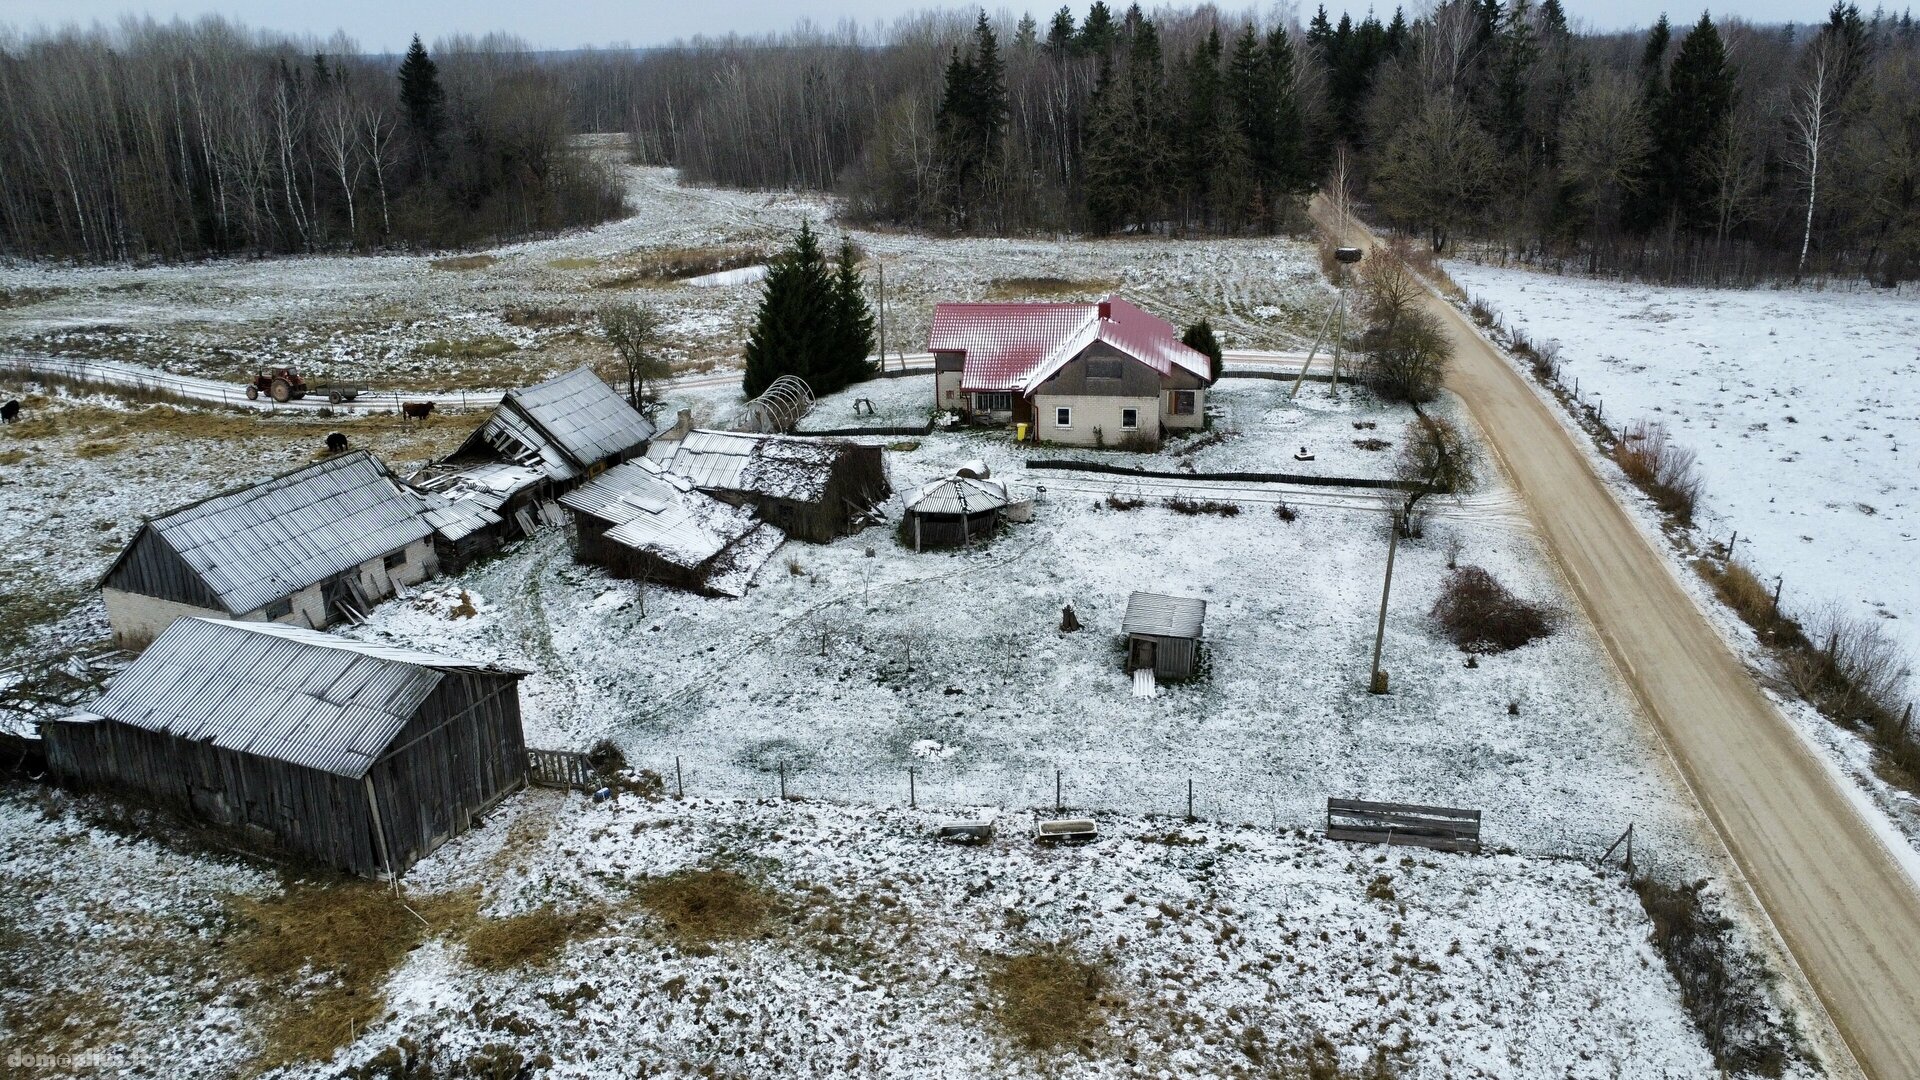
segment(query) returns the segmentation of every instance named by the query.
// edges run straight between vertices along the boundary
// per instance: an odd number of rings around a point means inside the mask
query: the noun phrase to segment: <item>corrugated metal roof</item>
[[[679,489],[655,473],[652,463],[635,461],[616,466],[560,497],[564,505],[613,525],[605,534],[606,539],[688,569],[697,568],[753,530],[757,522],[750,509],[728,505],[700,492]]]
[[[926,514],[976,514],[1007,506],[1009,499],[1005,485],[997,481],[952,476],[924,485],[906,506],[907,512]]]
[[[509,392],[506,397],[579,467],[584,468],[629,451],[650,439],[656,431],[651,423],[585,366],[548,381]]]
[[[824,495],[837,462],[849,444],[832,440],[705,430],[694,430],[678,443],[654,443],[647,456],[667,471],[702,489],[745,492],[804,502],[818,501]]]
[[[420,514],[420,503],[369,452],[358,451],[329,459],[243,490],[211,498],[149,521],[148,525],[186,562],[231,613],[244,614],[427,536],[431,530]]]
[[[184,618],[173,623],[111,683],[105,695],[90,708],[97,715],[141,728],[352,778],[362,777],[449,670],[524,675],[517,669],[349,639],[283,624]]]
[[[1198,598],[1180,597],[1137,591],[1130,595],[1123,623],[1123,633],[1167,637],[1197,639],[1201,638],[1206,602]]]
[[[1180,342],[1171,324],[1113,295],[1101,303],[947,303],[937,304],[929,337],[929,351],[963,351],[962,389],[970,392],[1019,390],[1026,394],[1095,341],[1103,341],[1166,376],[1177,366],[1207,381],[1211,376],[1210,358]],[[1109,317],[1101,318],[1101,307],[1106,306]]]

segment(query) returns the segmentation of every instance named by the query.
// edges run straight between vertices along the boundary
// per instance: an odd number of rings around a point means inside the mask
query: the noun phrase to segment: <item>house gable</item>
[[[186,562],[151,524],[144,524],[99,582],[102,588],[154,597],[209,611],[230,611],[228,607],[214,592],[196,570]]]

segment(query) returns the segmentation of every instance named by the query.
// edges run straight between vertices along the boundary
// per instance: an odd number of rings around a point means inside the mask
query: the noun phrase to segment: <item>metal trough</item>
[[[1052,819],[1036,821],[1033,832],[1033,840],[1037,843],[1083,843],[1096,839],[1098,826],[1090,819]]]
[[[983,843],[991,840],[994,835],[994,821],[990,819],[956,819],[943,822],[936,828],[936,838],[953,843],[968,844]]]

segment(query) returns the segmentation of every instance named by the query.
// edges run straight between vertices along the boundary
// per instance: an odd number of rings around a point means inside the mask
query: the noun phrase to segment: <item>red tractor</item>
[[[264,392],[276,402],[283,403],[304,398],[308,388],[304,379],[292,369],[284,367],[257,374],[245,387],[246,398],[256,400]]]

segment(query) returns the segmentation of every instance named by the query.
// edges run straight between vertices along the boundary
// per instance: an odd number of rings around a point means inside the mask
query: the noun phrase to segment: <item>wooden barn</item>
[[[655,426],[588,368],[582,367],[545,382],[507,392],[496,409],[451,456],[411,478],[431,499],[428,520],[434,527],[437,550],[443,562],[456,567],[496,550],[512,539],[531,534],[540,524],[559,524],[565,520],[552,500],[581,482],[643,452],[655,432]]]
[[[678,441],[656,440],[647,455],[666,472],[682,478],[700,490],[732,504],[753,506],[764,519],[789,535],[820,544],[854,533],[869,522],[872,508],[891,494],[882,447],[839,439],[753,434],[695,429]]]
[[[916,552],[929,547],[961,547],[988,540],[996,533],[1011,503],[1005,483],[982,477],[957,473],[923,486],[906,504],[904,532]]]
[[[618,465],[562,496],[561,502],[574,516],[577,558],[621,576],[717,596],[744,596],[749,580],[786,538],[780,530],[759,520],[752,509],[721,501],[692,488],[685,480],[663,473],[652,461],[640,460]]]
[[[195,616],[289,623],[317,629],[364,614],[373,604],[438,572],[431,527],[423,518],[421,499],[366,450],[339,455],[243,489],[208,498],[144,523],[99,582],[117,646],[140,649],[178,618]]]
[[[1203,624],[1206,604],[1204,600],[1137,591],[1130,594],[1122,628],[1127,640],[1126,669],[1130,672],[1143,669],[1152,671],[1156,677],[1178,679],[1191,677],[1196,671],[1202,644]]]
[[[49,766],[63,783],[167,805],[271,849],[364,876],[401,872],[525,783],[528,772],[517,687],[525,671],[358,641],[287,625],[185,618],[174,623],[83,713],[40,726]]]

